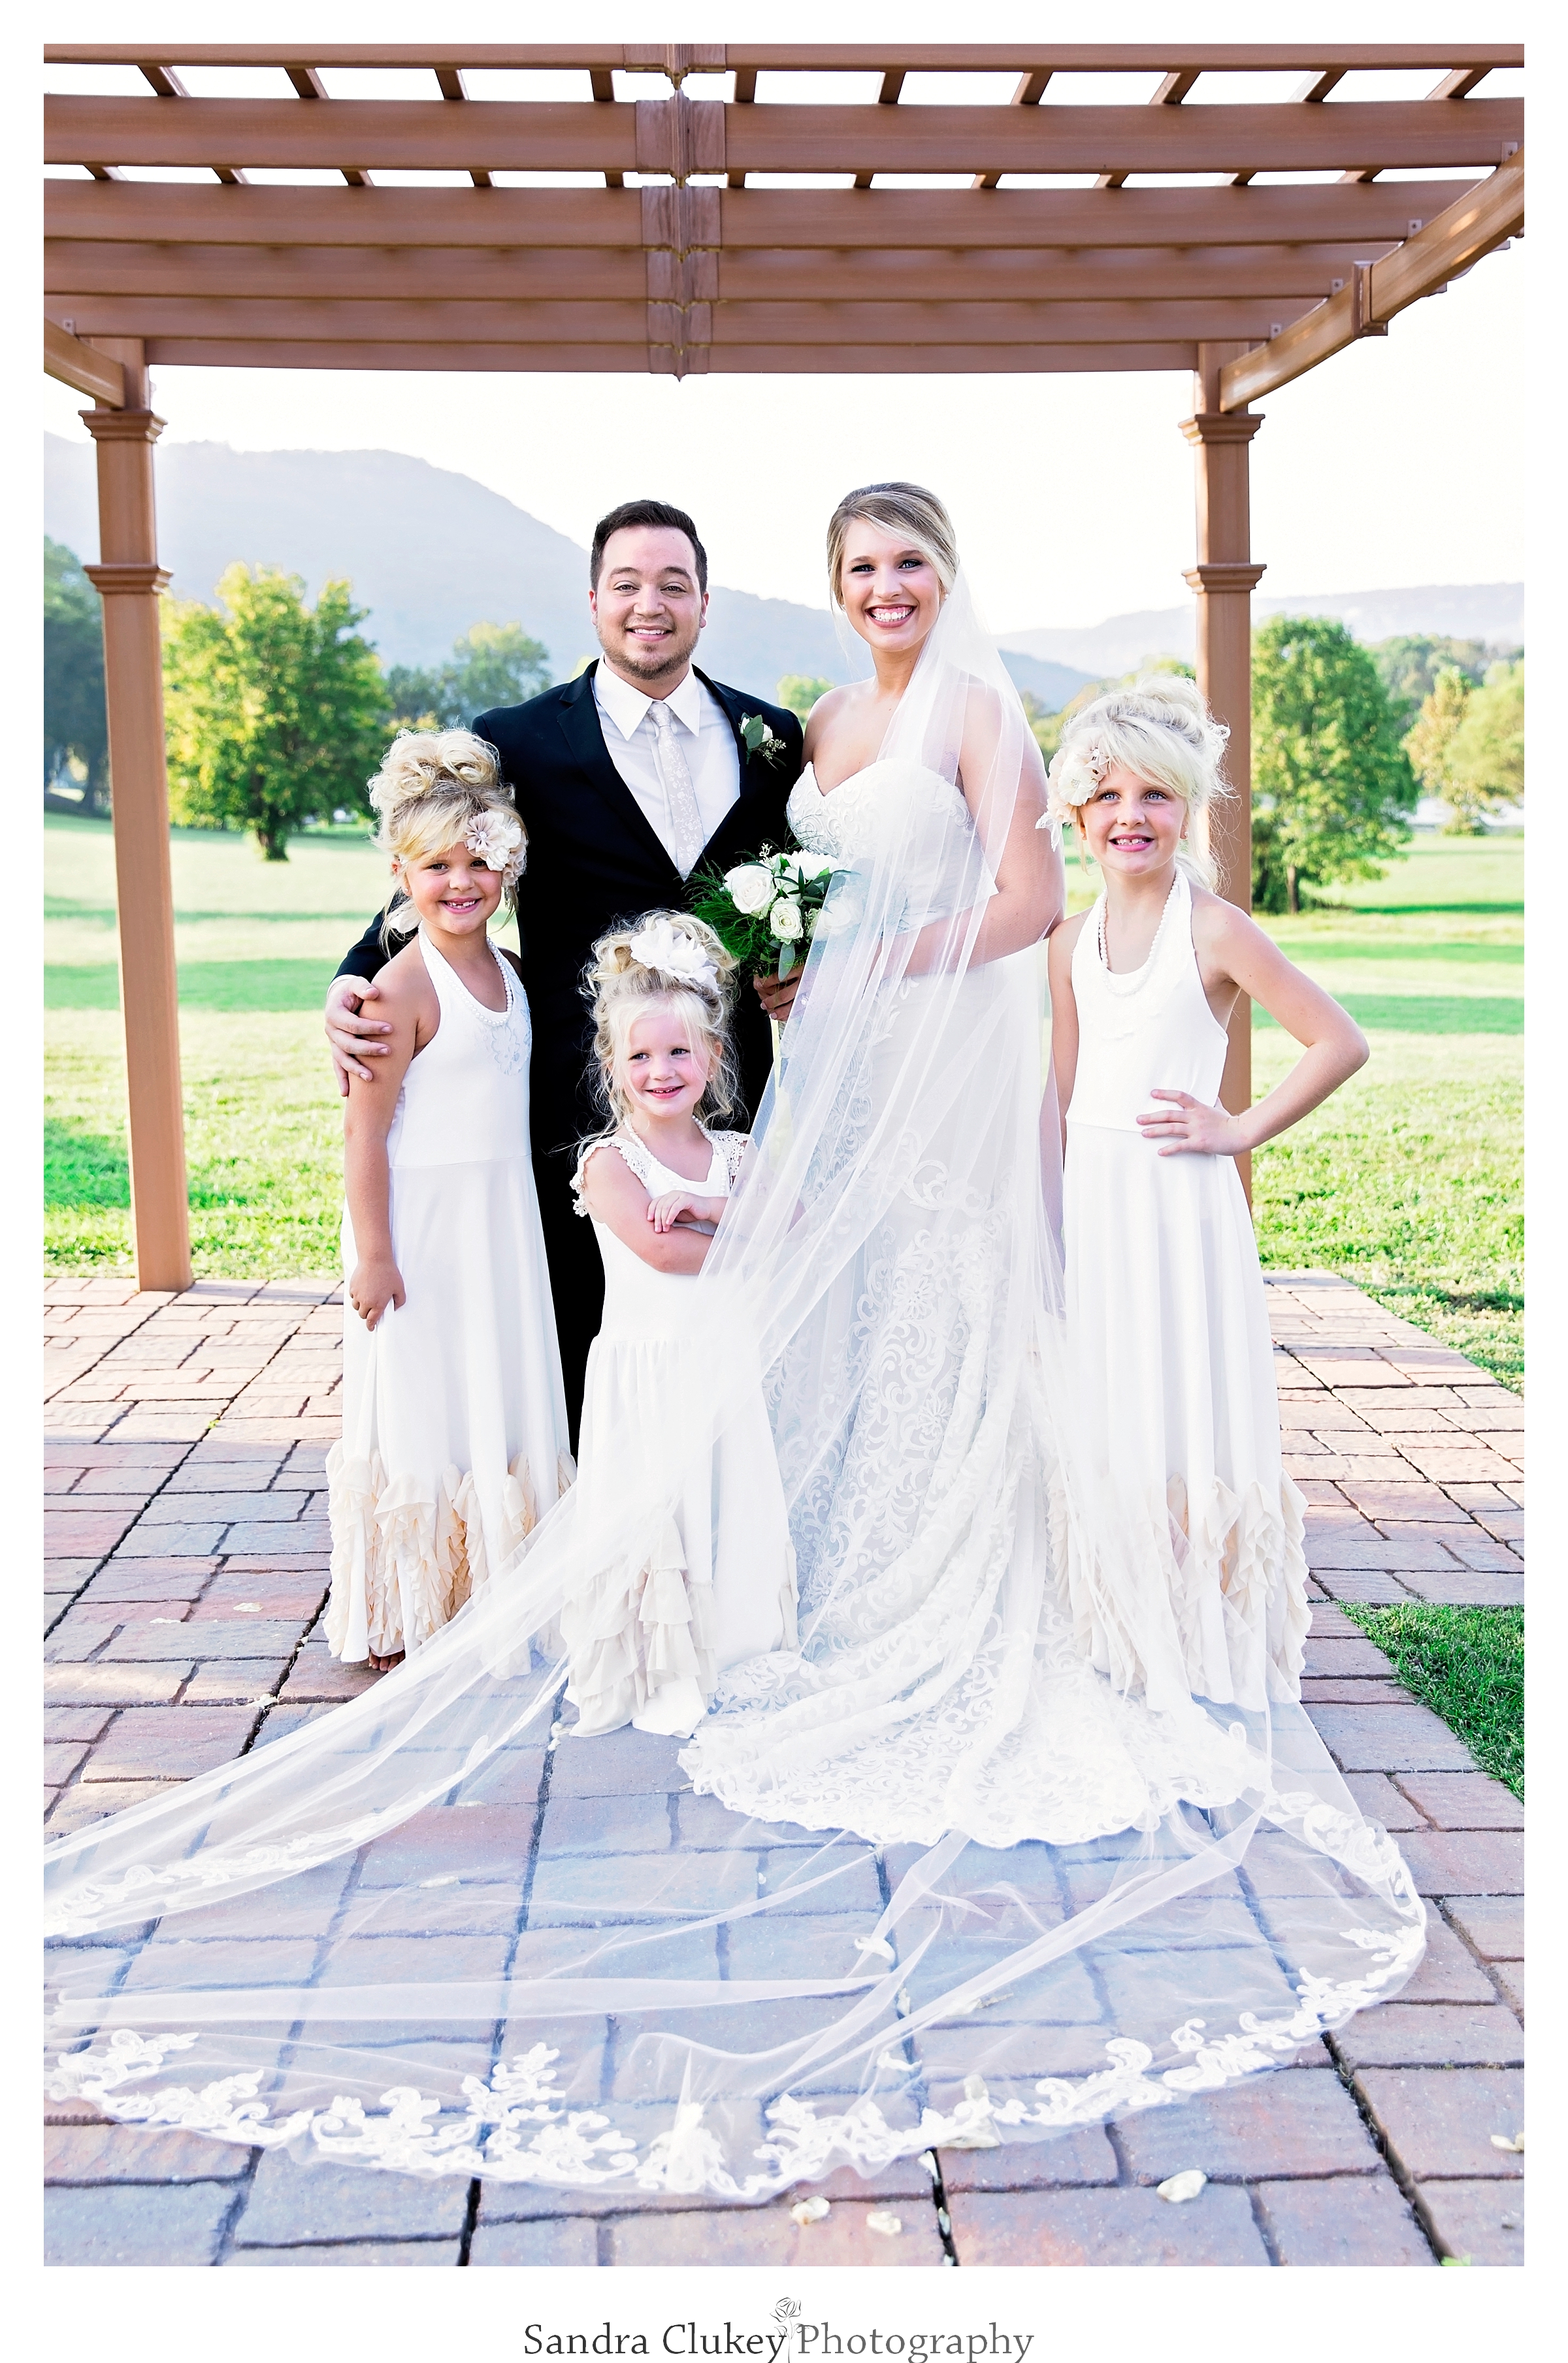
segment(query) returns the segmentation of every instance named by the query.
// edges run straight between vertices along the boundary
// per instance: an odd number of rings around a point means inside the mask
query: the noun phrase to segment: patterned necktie
[[[668,849],[682,878],[689,877],[704,849],[705,835],[686,757],[666,701],[655,698],[648,710],[654,727],[656,767],[665,796],[672,841]]]

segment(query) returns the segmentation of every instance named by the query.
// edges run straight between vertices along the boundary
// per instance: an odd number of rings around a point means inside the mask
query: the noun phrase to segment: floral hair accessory
[[[501,873],[504,889],[513,884],[525,867],[525,838],[522,825],[514,816],[493,809],[488,809],[471,818],[463,840],[468,849],[489,868]]]
[[[1047,820],[1058,826],[1073,821],[1080,808],[1102,783],[1111,763],[1106,749],[1096,740],[1074,742],[1071,738],[1060,748],[1049,765]]]
[[[640,965],[678,984],[717,995],[720,986],[717,966],[695,938],[668,920],[661,917],[644,926],[629,940],[630,954]]]

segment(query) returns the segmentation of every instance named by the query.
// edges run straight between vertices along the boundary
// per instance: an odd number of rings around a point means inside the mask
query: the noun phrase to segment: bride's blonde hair
[[[1081,810],[1109,770],[1122,768],[1140,779],[1166,788],[1184,802],[1191,816],[1232,793],[1221,770],[1230,728],[1211,714],[1196,682],[1181,673],[1153,673],[1094,700],[1067,723],[1048,772],[1050,816],[1075,826],[1086,849]],[[1178,849],[1176,861],[1195,882],[1213,891],[1219,872],[1206,844],[1188,835]]]
[[[734,1112],[739,1090],[730,1029],[736,962],[712,928],[690,914],[657,910],[645,915],[634,926],[612,931],[596,941],[583,988],[593,1010],[597,1093],[608,1121],[600,1137],[607,1137],[630,1115],[630,1100],[618,1075],[628,1031],[635,1019],[659,1004],[680,1015],[692,1042],[701,1041],[709,1066],[706,1085],[696,1113],[699,1121],[723,1123]]]
[[[400,732],[369,786],[370,802],[381,819],[375,841],[400,867],[466,841],[475,828],[490,836],[503,862],[502,911],[514,910],[516,883],[525,861],[526,835],[501,771],[497,749],[466,730],[438,733]],[[381,937],[413,932],[419,917],[411,899],[393,910],[390,906],[399,888],[394,877],[383,910]]]
[[[830,517],[827,531],[827,560],[830,594],[834,604],[843,607],[842,571],[845,543],[851,525],[859,518],[904,536],[928,558],[940,578],[944,593],[951,593],[960,566],[955,527],[944,505],[934,494],[914,483],[895,481],[861,487],[843,497]]]

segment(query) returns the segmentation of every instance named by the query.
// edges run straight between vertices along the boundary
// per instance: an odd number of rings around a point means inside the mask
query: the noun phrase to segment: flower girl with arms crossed
[[[491,943],[489,924],[511,899],[525,860],[525,836],[491,749],[467,732],[399,736],[370,791],[402,902],[384,926],[418,932],[381,973],[389,1054],[366,1079],[351,1079],[345,1119],[345,1427],[327,1461],[333,1560],[326,1634],[335,1655],[383,1670],[428,1638],[487,1582],[570,1480],[565,1402],[530,1153],[528,1094],[530,1014],[513,958]]]
[[[1228,792],[1220,773],[1226,736],[1187,679],[1154,675],[1090,704],[1070,725],[1050,769],[1051,819],[1070,825],[1103,882],[1096,906],[1058,928],[1049,948],[1055,1072],[1066,1119],[1064,1228],[1069,1344],[1097,1516],[1078,1522],[1082,1535],[1115,1531],[1144,1597],[1135,1631],[1090,1543],[1068,1543],[1068,1584],[1079,1642],[1120,1685],[1142,1690],[1156,1708],[1187,1693],[1247,1708],[1297,1696],[1308,1611],[1301,1495],[1283,1469],[1267,1307],[1248,1209],[1234,1160],[1306,1115],[1366,1060],[1367,1043],[1345,1010],[1290,962],[1252,919],[1212,892],[1216,873],[1192,833],[1192,817]],[[1249,994],[1304,1047],[1290,1074],[1244,1115],[1218,1105],[1230,1017],[1240,993]]]
[[[606,1272],[603,1323],[588,1358],[578,1500],[583,1576],[559,1614],[580,1737],[632,1725],[646,1732],[689,1736],[705,1714],[720,1673],[749,1658],[796,1646],[794,1561],[780,1478],[760,1383],[742,1387],[708,1449],[690,1430],[710,1395],[703,1341],[723,1309],[698,1279],[746,1151],[748,1136],[719,1126],[733,1108],[734,1071],[728,1028],[734,960],[710,928],[691,915],[655,913],[597,943],[590,975],[606,1131],[582,1147],[574,1181],[580,1213],[591,1219]],[[646,1503],[648,1514],[627,1525],[627,1506]]]

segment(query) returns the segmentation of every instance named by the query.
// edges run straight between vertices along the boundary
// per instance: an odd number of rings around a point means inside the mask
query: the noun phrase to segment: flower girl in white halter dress
[[[1249,1212],[1234,1160],[1306,1115],[1366,1059],[1366,1043],[1345,1010],[1291,963],[1252,919],[1211,892],[1213,866],[1189,838],[1189,816],[1226,792],[1220,771],[1226,734],[1185,677],[1154,675],[1096,701],[1072,721],[1050,770],[1051,817],[1070,824],[1104,881],[1095,907],[1057,929],[1049,949],[1056,1081],[1066,1115],[1064,1228],[1069,1344],[1095,1514],[1078,1531],[1119,1535],[1125,1563],[1143,1570],[1142,1614],[1135,1622],[1117,1613],[1090,1544],[1069,1543],[1068,1581],[1079,1641],[1118,1682],[1141,1684],[1157,1708],[1163,1685],[1246,1708],[1297,1695],[1308,1623],[1301,1493],[1284,1471],[1267,1309]],[[1249,994],[1305,1047],[1289,1076],[1242,1115],[1219,1105],[1230,1015],[1240,993]]]
[[[583,1580],[563,1603],[558,1625],[570,1659],[568,1698],[579,1711],[572,1736],[589,1737],[631,1724],[642,1731],[689,1737],[704,1717],[720,1674],[745,1659],[796,1646],[794,1561],[784,1497],[760,1382],[729,1411],[709,1451],[689,1432],[704,1398],[702,1337],[716,1301],[696,1282],[748,1146],[748,1135],[711,1126],[730,1114],[733,1071],[727,1032],[732,958],[705,924],[687,915],[652,913],[632,929],[601,938],[591,974],[601,1088],[612,1125],[582,1148],[574,1179],[580,1214],[592,1220],[605,1270],[605,1312],[586,1370],[578,1502]],[[648,1517],[628,1521],[628,1506],[646,1502]]]
[[[382,1670],[426,1640],[495,1573],[571,1479],[564,1395],[529,1142],[530,1013],[515,964],[487,932],[523,869],[525,839],[491,749],[465,731],[399,737],[370,790],[403,901],[387,926],[419,933],[381,972],[379,1008],[392,1023],[387,1052],[368,1080],[351,1079],[346,1118],[344,1428],[327,1460],[333,1556],[326,1631],[334,1655]]]

